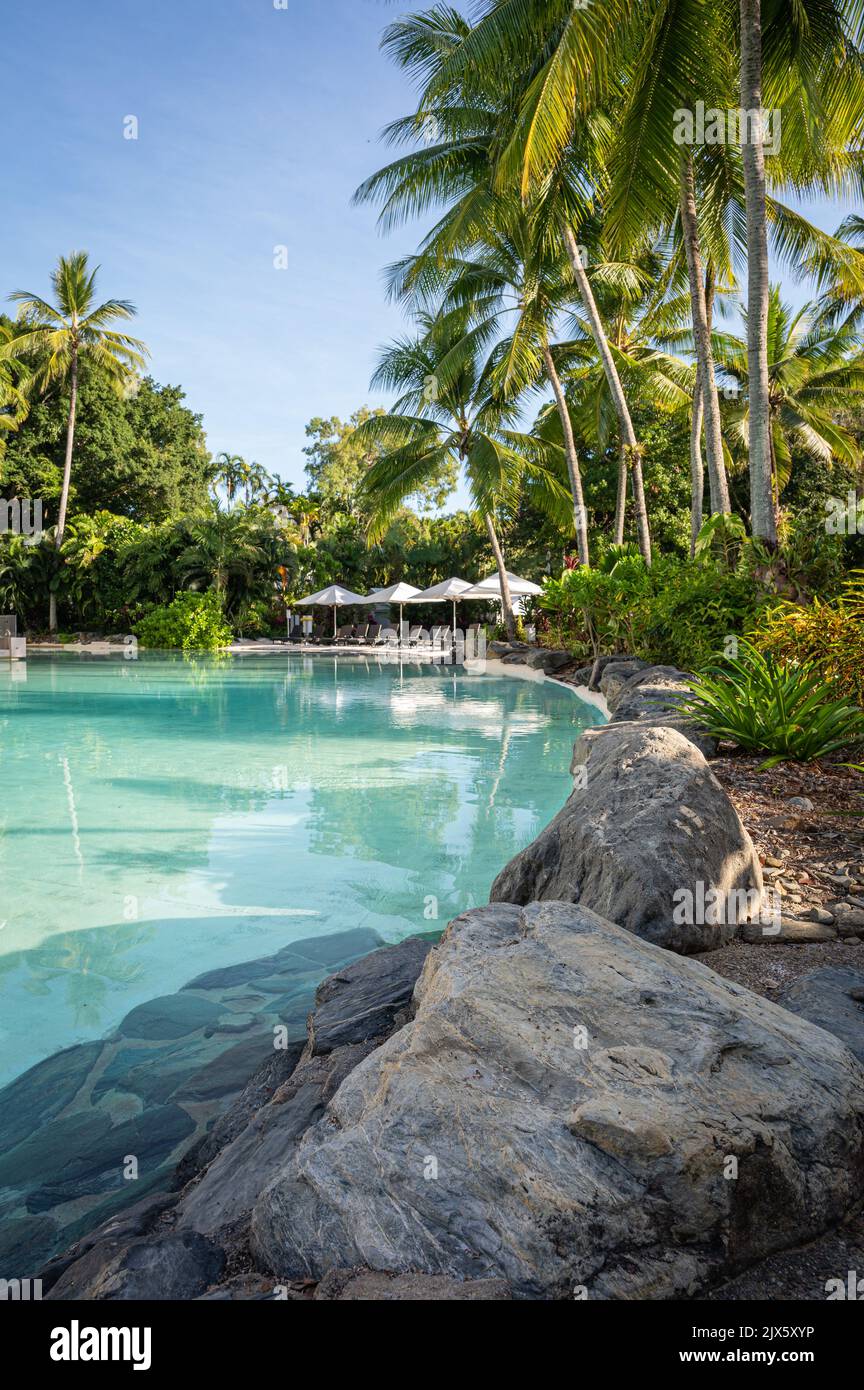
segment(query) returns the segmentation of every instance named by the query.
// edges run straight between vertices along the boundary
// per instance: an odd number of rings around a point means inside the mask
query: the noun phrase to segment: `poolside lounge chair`
[[[373,640],[373,645],[378,646],[388,646],[398,644],[399,640],[398,632],[393,627],[381,627]]]
[[[349,640],[351,644],[356,645],[365,643],[369,628],[368,623],[355,626],[352,636]]]
[[[349,623],[343,625],[338,628],[335,639],[336,645],[346,643],[353,637],[354,630],[354,623]]]
[[[407,646],[414,646],[419,644],[425,631],[421,625],[410,627],[407,639]]]

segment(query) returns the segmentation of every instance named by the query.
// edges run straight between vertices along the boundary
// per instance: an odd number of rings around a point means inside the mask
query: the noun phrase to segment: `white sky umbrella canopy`
[[[433,603],[451,601],[453,605],[453,630],[456,630],[456,605],[466,591],[472,587],[470,583],[457,577],[452,577],[416,594],[409,602],[416,603]]]
[[[415,594],[409,601],[418,603],[425,602],[442,602],[450,600],[457,600],[469,589],[473,587],[471,582],[454,577]]]
[[[356,594],[340,585],[332,585],[317,593],[296,601],[295,606],[329,606],[333,608],[334,638],[337,634],[336,611],[339,606],[364,605],[368,602],[366,597]]]
[[[408,601],[420,592],[415,586],[403,582],[399,582],[383,589],[374,591],[367,596],[368,602],[401,604]]]
[[[366,596],[361,596],[339,585],[332,585],[315,594],[296,600],[295,606],[344,606],[356,604],[365,604],[367,600]]]
[[[527,580],[507,571],[507,575],[511,593],[515,596],[538,595],[542,592],[542,587],[534,582]],[[474,587],[487,592],[491,591],[496,596],[501,596],[500,576],[496,573],[489,576]]]
[[[368,602],[373,603],[390,603],[399,605],[399,633],[403,633],[403,611],[404,603],[409,601],[420,592],[415,586],[403,582],[399,582],[388,587],[374,592],[368,596]]]

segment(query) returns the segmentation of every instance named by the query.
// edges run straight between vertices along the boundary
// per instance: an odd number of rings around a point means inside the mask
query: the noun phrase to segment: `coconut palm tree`
[[[498,81],[516,98],[496,151],[496,178],[518,182],[524,195],[548,186],[584,139],[584,128],[601,116],[613,116],[623,134],[618,146],[629,163],[632,149],[623,123],[644,60],[647,85],[662,119],[654,123],[654,139],[670,149],[669,132],[675,112],[670,87],[656,71],[656,54],[666,55],[665,76],[682,71],[692,93],[710,95],[711,55],[732,54],[737,58],[750,309],[748,321],[754,401],[750,422],[751,462],[751,505],[754,532],[773,542],[767,399],[768,204],[762,106],[783,114],[783,175],[797,189],[831,186],[853,170],[863,111],[860,53],[855,41],[860,8],[827,0],[803,0],[794,6],[772,5],[763,31],[760,0],[726,0],[713,8],[693,0],[648,0],[637,7],[624,0],[598,0],[575,5],[569,0],[543,0],[543,4],[491,0],[472,32],[449,50],[434,75],[434,91],[445,95],[459,81]],[[655,176],[667,181],[668,168],[656,159],[628,177],[628,184],[642,196]],[[691,258],[691,285],[700,351],[704,356],[706,337],[697,266]],[[691,209],[688,172],[678,149],[673,170],[686,223]],[[562,214],[562,232],[579,280],[573,219]],[[617,387],[609,372],[610,389],[620,414],[622,439],[630,438]],[[586,310],[595,335],[603,328],[587,295]],[[600,202],[609,197],[603,177],[596,181]],[[655,230],[635,215],[640,236]],[[717,454],[716,419],[710,430],[712,453]],[[703,360],[703,399],[711,380]],[[689,218],[689,243],[693,250],[693,223]],[[722,105],[733,106],[731,91]],[[706,45],[706,35],[722,40]]]
[[[857,440],[837,422],[842,413],[859,410],[864,380],[864,357],[855,325],[848,318],[838,325],[823,306],[810,302],[794,312],[781,298],[780,287],[770,286],[767,327],[768,360],[769,462],[775,534],[779,499],[791,473],[794,447],[829,467],[834,460],[860,465],[861,451]],[[727,410],[726,435],[740,456],[746,456],[751,405],[749,336],[716,333],[715,350],[719,367],[739,388],[738,400]],[[742,312],[746,330],[749,307]]]
[[[537,235],[529,211],[515,198],[494,197],[472,221],[471,243],[461,255],[451,249],[465,236],[465,229],[454,229],[448,214],[415,254],[389,268],[390,288],[395,297],[423,307],[440,299],[442,310],[469,311],[471,331],[464,341],[466,351],[475,351],[479,344],[501,334],[493,352],[492,386],[510,399],[549,382],[559,415],[573,503],[573,522],[580,564],[590,564],[587,516],[578,453],[564,387],[555,361],[553,337],[556,317],[573,299],[573,284],[558,242]]]
[[[555,168],[554,177],[546,177],[538,190],[522,187],[499,159],[500,147],[512,124],[519,97],[517,79],[523,77],[516,51],[497,51],[478,63],[475,39],[478,30],[485,30],[489,15],[473,30],[452,10],[438,9],[391,24],[382,43],[401,65],[421,76],[425,84],[417,116],[393,123],[384,134],[390,143],[414,142],[415,148],[377,173],[358,188],[357,201],[382,201],[382,224],[387,227],[441,203],[448,207],[450,223],[469,240],[496,195],[530,194],[540,239],[554,236],[569,261],[575,288],[584,304],[613,399],[632,483],[640,547],[648,564],[651,557],[650,531],[643,487],[641,454],[626,399],[594,297],[586,250],[596,238],[596,219],[593,209],[594,182],[600,175],[598,120],[586,120]],[[436,137],[434,145],[420,140],[431,121]],[[535,4],[531,6],[538,27],[545,21]],[[529,25],[533,44],[538,35]]]
[[[496,524],[496,513],[501,507],[515,506],[522,488],[558,520],[569,511],[570,495],[560,479],[564,465],[563,450],[511,428],[517,417],[517,405],[494,393],[491,379],[492,367],[477,348],[470,352],[470,313],[453,311],[442,316],[418,313],[419,336],[401,339],[386,349],[373,378],[373,385],[402,392],[389,414],[372,416],[357,428],[361,438],[383,451],[365,475],[361,490],[371,512],[370,540],[381,538],[406,498],[455,466],[462,468],[477,513],[482,517],[499,576],[506,629],[512,640],[516,627],[505,561]]]
[[[144,367],[147,350],[142,342],[118,331],[112,325],[132,319],[137,311],[129,301],[113,299],[97,304],[96,279],[99,267],[90,271],[87,252],[74,252],[68,257],[61,257],[51,277],[55,304],[29,291],[14,291],[9,298],[19,306],[18,315],[22,329],[13,340],[0,347],[0,357],[18,357],[33,364],[26,390],[39,392],[58,384],[70,391],[63,479],[54,540],[55,549],[60,552],[65,531],[73,458],[80,369],[88,362],[101,371],[120,396],[126,391],[131,375]],[[49,625],[52,632],[57,628],[56,593],[51,591]]]
[[[671,410],[691,409],[695,380],[695,370],[673,351],[682,338],[690,346],[690,299],[677,282],[675,262],[665,262],[661,254],[653,250],[632,263],[611,263],[595,268],[597,293],[617,371],[630,399],[659,404]],[[555,347],[563,377],[567,380],[570,409],[582,438],[591,440],[604,451],[616,432],[617,417],[606,374],[596,350],[594,336],[584,314],[577,307],[564,318],[572,336]],[[613,544],[623,544],[628,475],[626,455],[619,438],[619,471]],[[537,423],[541,434],[547,438],[548,411]],[[698,507],[701,503],[701,477],[698,486]]]
[[[245,465],[245,461],[240,455],[232,455],[225,451],[221,451],[216,456],[214,463],[214,480],[218,486],[224,487],[229,505],[233,505],[236,495],[243,485]]]

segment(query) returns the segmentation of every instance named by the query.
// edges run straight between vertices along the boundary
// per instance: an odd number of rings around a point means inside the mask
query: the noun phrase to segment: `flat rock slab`
[[[785,1008],[833,1034],[844,1042],[860,1061],[864,1063],[864,972],[844,967],[825,967],[800,976],[779,995],[778,1002]]]
[[[418,1274],[397,1274],[375,1271],[335,1270],[330,1272],[318,1286],[314,1295],[315,1301],[511,1301],[512,1295],[508,1284],[501,1280],[460,1281],[441,1276]]]
[[[838,936],[837,928],[828,924],[782,916],[778,924],[753,922],[743,924],[740,933],[743,940],[749,944],[801,944],[836,940]]]
[[[210,1159],[205,1172],[184,1194],[178,1206],[179,1226],[212,1236],[248,1218],[259,1195],[307,1130],[321,1118],[326,1106],[346,1077],[387,1035],[407,1021],[415,986],[434,943],[431,937],[415,937],[381,949],[327,978],[317,990],[314,1008],[307,1021],[308,1043],[296,1066],[263,1106],[251,1111],[244,1092],[205,1141],[201,1153]]]
[[[671,728],[608,725],[586,731],[576,744],[572,765],[578,784],[560,813],[541,834],[500,873],[492,886],[490,899],[523,905],[536,900],[575,901],[652,942],[683,953],[705,952],[726,945],[738,932],[739,907],[758,901],[763,887],[758,855],[735,809],[701,753],[686,736]],[[711,892],[720,895],[718,913],[699,912]],[[698,920],[714,915],[724,920]]]
[[[355,1068],[258,1200],[251,1220],[253,1253],[282,1278],[322,1278],[333,1269],[358,1267],[469,1280],[503,1278],[517,1297],[571,1298],[583,1288],[592,1299],[690,1297],[768,1254],[816,1236],[838,1221],[860,1195],[864,1160],[864,1070],[831,1034],[715,974],[708,967],[661,950],[573,904],[548,902],[521,908],[499,902],[457,918],[428,959],[415,993],[416,1017]]]

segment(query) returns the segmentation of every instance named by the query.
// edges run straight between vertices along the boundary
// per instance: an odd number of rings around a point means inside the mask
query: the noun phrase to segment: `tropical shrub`
[[[699,670],[723,656],[731,636],[740,635],[753,620],[763,598],[747,575],[703,562],[672,556],[658,557],[650,570],[625,548],[610,548],[597,569],[566,570],[558,581],[547,581],[539,605],[551,618],[545,639],[592,657],[624,651],[651,661]]]
[[[538,602],[543,611],[553,614],[554,640],[596,659],[599,655],[634,649],[634,625],[649,590],[650,576],[641,557],[627,553],[619,555],[613,552],[608,556],[608,568],[579,568],[565,570],[558,581],[548,580]]]
[[[179,648],[185,651],[200,650],[216,650],[231,642],[231,630],[225,619],[218,596],[212,592],[201,593],[185,592],[180,594],[169,604],[154,608],[135,624],[135,632],[142,647],[168,649]]]
[[[806,608],[788,601],[773,606],[761,615],[751,634],[753,644],[762,652],[785,664],[804,663],[814,666],[823,678],[831,681],[840,692],[864,706],[864,572],[857,572],[846,584],[836,602],[825,602],[817,597]]]
[[[679,708],[715,738],[732,742],[745,751],[765,751],[772,755],[763,766],[768,767],[785,760],[808,761],[827,756],[864,740],[864,711],[845,697],[836,698],[836,687],[811,663],[785,665],[762,653],[746,640],[741,640],[738,657],[690,682],[692,696],[679,703]]]
[[[661,556],[651,570],[651,589],[633,621],[634,653],[648,660],[696,671],[706,668],[727,652],[730,638],[741,634],[752,622],[763,599],[762,594],[746,575],[737,570],[732,572],[712,564]]]

